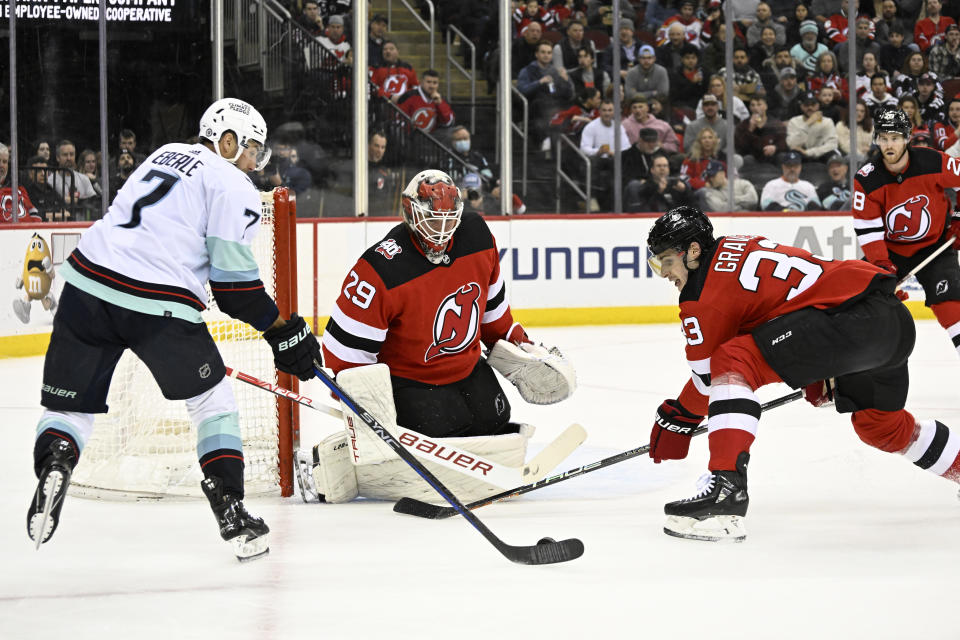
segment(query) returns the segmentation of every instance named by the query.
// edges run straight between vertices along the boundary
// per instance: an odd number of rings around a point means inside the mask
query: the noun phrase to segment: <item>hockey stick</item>
[[[550,485],[631,459],[648,453],[650,448],[648,444],[574,469],[485,498],[466,504],[467,509],[474,509],[543,488]],[[428,503],[411,498],[402,498],[394,506],[395,512],[431,519],[442,519],[455,515],[456,511],[452,508]],[[761,405],[761,412],[787,404],[802,397],[802,391],[799,390]],[[707,432],[707,427],[699,427],[691,434],[695,436]]]
[[[426,468],[370,414],[364,410],[329,376],[314,362],[314,370],[319,379],[384,442],[436,491],[453,506],[452,510],[459,513],[508,559],[519,564],[547,564],[563,562],[579,558],[585,550],[581,540],[573,538],[557,542],[545,537],[534,546],[514,546],[505,543],[494,534],[473,514]],[[321,405],[314,405],[310,398],[227,367],[228,375],[234,378],[305,406],[328,413],[337,410]]]
[[[362,408],[327,374],[320,368],[319,363],[314,361],[314,372],[321,381],[385,443],[436,491],[446,500],[505,557],[515,563],[539,565],[569,561],[580,557],[584,551],[584,545],[579,539],[573,538],[557,542],[549,538],[542,538],[537,544],[528,546],[517,546],[506,544],[501,540],[461,502],[392,435],[370,414]]]
[[[944,251],[954,243],[955,239],[951,237],[926,258],[917,265],[904,276],[897,281],[897,288],[904,284],[906,280],[913,276],[935,259],[938,255]]]
[[[414,455],[460,472],[468,470],[452,460],[469,460],[473,469],[480,468],[483,472],[483,480],[501,489],[522,481],[532,482],[543,478],[585,441],[587,433],[579,423],[573,423],[527,464],[518,468],[508,467],[484,458],[478,454],[458,449],[446,443],[441,449],[448,453],[446,458],[431,455],[427,449],[413,446],[421,441],[431,447],[433,443],[420,434],[404,429],[398,435],[401,442],[412,449]],[[226,373],[230,377],[264,389],[279,396],[343,421],[343,411],[321,403],[314,403],[311,398],[291,391],[227,366]],[[417,439],[413,444],[405,439]],[[453,455],[448,455],[452,449]]]

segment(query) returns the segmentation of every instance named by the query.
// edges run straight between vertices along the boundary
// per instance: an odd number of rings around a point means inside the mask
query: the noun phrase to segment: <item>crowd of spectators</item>
[[[582,202],[584,209],[612,207],[614,119],[622,121],[623,206],[629,211],[658,211],[681,202],[696,203],[710,210],[774,210],[839,209],[849,206],[848,163],[864,163],[872,151],[872,116],[879,105],[901,106],[914,123],[913,144],[931,146],[952,154],[960,153],[960,25],[960,0],[858,1],[857,16],[848,17],[846,0],[652,0],[622,3],[618,32],[613,32],[612,2],[608,0],[533,0],[512,2],[514,37],[511,47],[515,85],[530,103],[530,153],[550,155],[560,134],[574,139],[590,163],[594,203]],[[853,148],[847,116],[850,92],[855,92],[856,122]],[[727,167],[726,143],[732,126],[735,167]],[[732,113],[726,113],[726,74],[732,73]],[[622,98],[622,114],[612,113],[612,98],[619,85]],[[727,35],[733,38],[732,70],[725,67]],[[734,33],[726,34],[724,10],[733,11]],[[849,47],[854,46],[856,68],[849,68]],[[727,201],[729,181],[733,182],[734,202]],[[613,78],[614,59],[619,58],[619,78]],[[486,58],[496,62],[495,49]],[[565,172],[577,172],[565,162]]]
[[[67,138],[53,143],[49,138],[42,138],[20,153],[18,188],[19,204],[17,216],[21,221],[46,222],[94,220],[100,217],[103,200],[101,176],[103,169],[101,152],[86,148],[78,153],[76,144]],[[119,145],[110,155],[110,162],[107,168],[110,192],[109,202],[136,167],[144,160],[145,156],[137,151],[136,133],[131,130],[122,128],[118,133]],[[12,177],[10,173],[10,160],[11,150],[7,144],[0,144],[0,223],[8,223],[13,221],[12,190]]]
[[[848,17],[846,0],[670,0],[622,1],[618,31],[613,32],[612,0],[512,0],[512,55],[514,85],[529,105],[529,161],[550,160],[558,151],[559,136],[567,136],[589,162],[593,200],[579,202],[584,211],[612,209],[615,152],[621,153],[623,205],[626,211],[659,211],[686,202],[709,210],[770,210],[841,209],[849,206],[848,163],[864,163],[872,152],[873,113],[881,106],[900,106],[914,123],[912,144],[930,146],[960,157],[960,0],[860,1],[856,17]],[[389,34],[386,16],[370,13],[368,48],[370,94],[446,147],[452,171],[475,210],[493,211],[499,195],[499,171],[472,142],[477,133],[459,123],[435,69],[417,68],[404,58],[404,47]],[[125,129],[107,167],[102,166],[99,153],[78,147],[69,140],[44,140],[20,156],[26,207],[44,219],[87,219],[101,209],[100,176],[108,171],[111,198],[142,159],[133,132]],[[348,69],[353,63],[351,0],[300,0],[292,3],[305,71]],[[262,188],[286,185],[302,200],[332,183],[347,187],[352,175],[327,176],[303,137],[271,139],[275,161],[253,180]],[[371,215],[394,215],[403,174],[396,162],[401,141],[392,129],[374,121],[368,141]],[[475,44],[486,67],[495,66],[500,46],[496,39],[497,1],[435,0],[438,29],[454,24]],[[5,157],[10,150],[0,147],[0,196],[9,194],[10,182]],[[564,171],[586,184],[585,164],[565,155]],[[847,111],[852,91],[856,108],[852,145]],[[733,39],[732,69],[724,63],[728,36]],[[724,10],[733,11],[734,31],[727,34]],[[732,74],[731,113],[727,113],[727,74]],[[728,166],[727,143],[733,135],[733,166]],[[855,45],[856,68],[848,68],[851,42]],[[622,112],[615,113],[613,95],[619,91]]]

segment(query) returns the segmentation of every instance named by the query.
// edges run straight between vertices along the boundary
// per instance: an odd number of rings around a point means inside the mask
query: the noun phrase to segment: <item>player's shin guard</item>
[[[952,300],[931,305],[931,309],[934,313],[938,321],[947,332],[959,356],[960,354],[960,301],[954,301]]]
[[[244,463],[238,413],[232,389],[226,378],[210,390],[186,401],[187,409],[197,429],[197,448],[198,458],[205,478],[215,477],[220,479],[223,491],[242,499],[244,495],[243,475]]]
[[[750,387],[732,382],[724,382],[722,378],[711,385],[708,422],[710,454],[709,471],[735,470],[740,452],[748,452],[756,434],[761,410],[758,398]]]

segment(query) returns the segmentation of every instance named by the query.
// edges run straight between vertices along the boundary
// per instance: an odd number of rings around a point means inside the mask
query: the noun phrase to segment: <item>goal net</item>
[[[147,367],[128,349],[118,363],[108,397],[109,413],[97,416],[92,436],[86,445],[72,477],[70,493],[84,497],[116,499],[202,498],[200,483],[203,477],[197,457],[196,430],[182,401],[165,400]],[[245,463],[245,490],[247,495],[292,495],[292,454],[297,427],[296,404],[235,380],[232,387],[237,400]],[[286,318],[295,308],[295,208],[284,188],[262,193],[261,229],[252,247],[266,289]],[[202,314],[227,366],[296,392],[298,380],[275,369],[271,349],[257,330],[220,312],[208,287],[208,309]]]

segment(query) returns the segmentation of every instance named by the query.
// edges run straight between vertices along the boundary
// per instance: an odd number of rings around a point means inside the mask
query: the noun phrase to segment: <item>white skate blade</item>
[[[251,538],[246,534],[242,534],[230,540],[237,558],[241,562],[248,562],[266,556],[269,552],[269,534],[253,538]]]
[[[35,549],[39,551],[40,545],[49,539],[56,524],[55,520],[50,517],[55,505],[57,496],[63,484],[64,476],[60,471],[52,470],[47,476],[44,481],[43,491],[45,498],[42,511],[31,516],[29,532],[31,539],[35,541]]]
[[[712,542],[743,542],[747,536],[743,516],[713,516],[698,520],[694,518],[678,516],[669,516],[664,526],[664,533],[671,536],[687,539]]]

